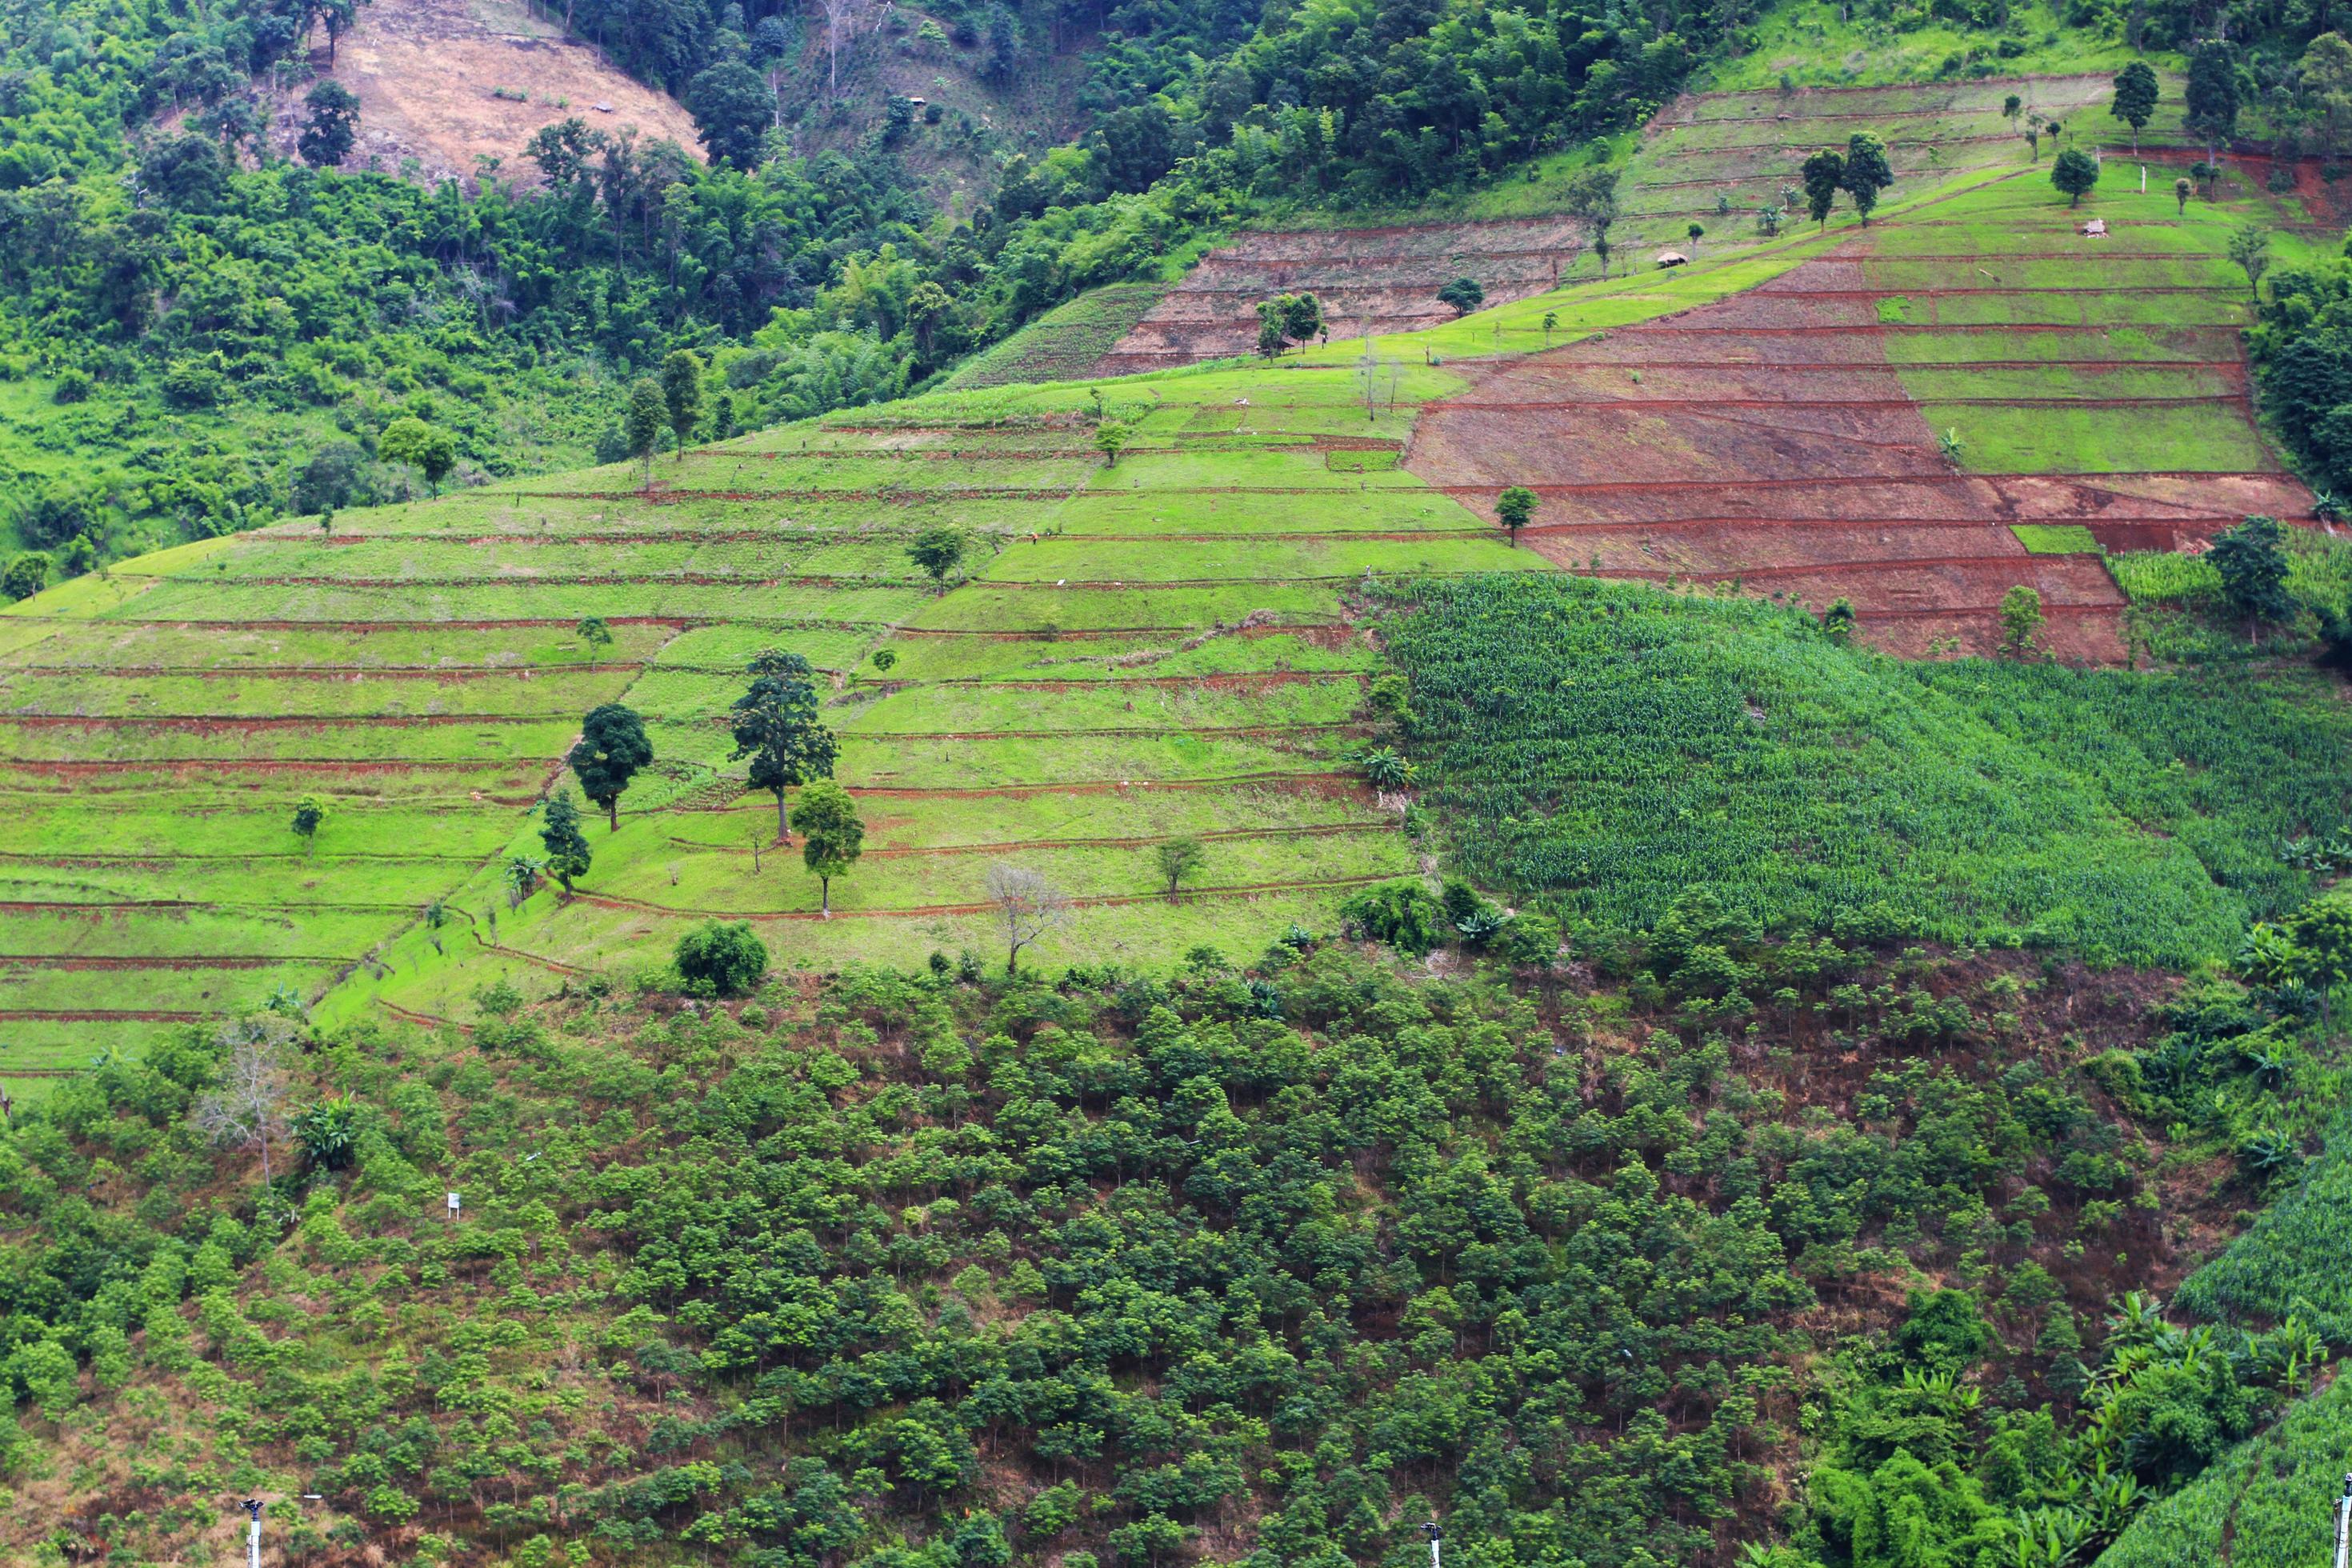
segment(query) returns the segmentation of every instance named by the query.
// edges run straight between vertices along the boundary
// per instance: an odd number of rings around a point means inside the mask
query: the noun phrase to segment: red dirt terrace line
[[[2062,558],[2027,554],[2019,555],[1928,557],[1887,557],[1779,565],[1664,568],[1605,567],[1585,574],[1603,577],[1656,581],[1748,581],[1861,572],[1885,573],[1890,570],[1989,567],[2007,571],[2032,562]],[[2116,605],[2095,606],[2114,609]]]
[[[2232,479],[2275,479],[2282,470],[2106,470],[2063,474],[1967,474],[1873,476],[1832,476],[1738,479],[1683,480],[1665,485],[1656,481],[1602,481],[1522,486],[1544,494],[1633,493],[1672,488],[1692,490],[1869,487],[1885,485],[2016,481],[2076,483],[2104,480],[2168,479],[2206,482]],[[1440,493],[1481,496],[1496,495],[1508,485],[1431,485]]]
[[[417,715],[357,714],[305,716],[294,715],[226,715],[189,714],[82,715],[20,712],[0,713],[0,728],[14,726],[38,729],[148,729],[168,731],[263,731],[313,728],[428,728],[474,724],[517,725],[576,722],[578,715],[569,709],[545,714],[437,714]]]
[[[608,908],[683,918],[719,918],[761,921],[817,921],[825,920],[932,918],[992,912],[997,907],[990,902],[856,910],[834,910],[829,917],[817,911],[754,911],[670,907],[647,901],[581,892],[574,895],[575,901]],[[1183,899],[1249,897],[1265,893],[1355,887],[1393,879],[1393,872],[1336,879],[1297,880],[1192,888],[1183,892]],[[1073,897],[1067,901],[1074,907],[1105,907],[1163,901],[1164,893]]]
[[[1982,333],[2072,332],[2105,334],[2116,329],[2133,329],[2143,324],[2122,321],[2097,323],[2031,322],[2027,323],[1962,323],[1942,324],[1908,322],[1857,323],[1804,326],[1706,326],[1681,324],[1667,317],[1657,322],[1610,329],[1611,337],[1639,335],[1719,335],[1730,337],[1814,337],[1831,335],[1955,335]],[[2230,323],[2213,322],[2182,326],[2146,325],[2149,331],[2235,332],[2241,329]],[[2117,364],[2161,363],[2165,362],[2116,361]],[[1887,368],[1906,368],[1908,362],[1889,362]]]
[[[65,954],[0,954],[0,965],[26,966],[58,972],[252,970],[283,966],[336,966],[353,962],[348,955],[289,955],[279,957],[262,955],[112,956],[82,956]]]
[[[2053,406],[2077,408],[2168,406],[2243,402],[2243,393],[2169,396],[2105,397],[1994,397],[1943,396],[1885,399],[1637,398],[1592,397],[1570,399],[1484,402],[1465,400],[1427,405],[1430,408],[1505,412],[1579,409],[1774,409],[1910,410],[1925,403],[1941,406]],[[1277,579],[1281,581],[1309,581],[1314,579]]]
[[[1046,741],[1082,738],[1129,738],[1144,740],[1179,737],[1268,739],[1295,734],[1368,731],[1370,725],[1358,721],[1322,721],[1283,724],[1106,727],[1050,730],[985,730],[955,731],[845,731],[838,737],[845,742],[979,742],[995,740]],[[724,715],[707,721],[674,721],[683,724],[726,723]]]
[[[453,683],[504,678],[526,680],[573,673],[584,675],[621,674],[657,668],[687,671],[740,671],[740,665],[711,666],[660,663],[651,659],[605,658],[592,669],[587,664],[483,665],[449,666],[265,665],[230,666],[194,665],[0,664],[0,678],[19,674],[68,676],[76,679],[152,678],[286,679],[326,680],[358,684],[373,679],[447,682]]]
[[[2243,372],[2247,367],[2245,360],[2129,360],[2108,358],[2091,360],[1983,360],[1892,362],[1885,359],[1852,361],[1811,361],[1780,363],[1749,360],[1596,360],[1581,358],[1559,363],[1575,370],[1616,370],[1767,371],[1777,376],[1789,374],[1843,374],[1928,370],[1997,371],[2076,370],[2092,372],[2163,369]]]
[[[2116,289],[2066,286],[1960,286],[1912,289],[1889,285],[1876,288],[1837,289],[1779,292],[1769,297],[1785,300],[1879,300],[1892,297],[1928,299],[1980,296],[2019,297],[2032,296],[2104,296],[2115,292]],[[2179,295],[2235,294],[2235,285],[2153,285],[2122,284],[2135,295]]]
[[[1571,522],[1533,523],[1522,529],[1522,535],[1595,533],[1657,533],[1666,535],[1716,530],[1821,530],[1859,533],[1874,529],[1975,531],[2005,530],[2013,524],[2078,524],[2087,527],[2142,526],[2192,529],[2207,526],[2228,528],[2242,521],[2241,513],[2137,516],[2095,514],[2076,515],[1910,518],[1777,517],[1712,516],[1652,519],[1604,519]],[[2284,519],[2294,522],[2316,520]]]
[[[1398,821],[1384,821],[1207,831],[1188,835],[1167,835],[1114,837],[1078,837],[929,847],[869,849],[865,852],[867,858],[950,858],[962,856],[1075,848],[1141,847],[1187,837],[1203,840],[1250,839],[1338,836],[1368,833],[1394,833],[1402,830]],[[731,852],[733,847],[670,837],[667,841],[685,847]]]
[[[144,1022],[184,1023],[198,1022],[218,1015],[180,1010],[138,1009],[104,1010],[93,1009],[40,1009],[0,1008],[0,1022],[69,1022],[76,1023]],[[52,1069],[47,1074],[0,1067],[0,1077],[30,1076],[78,1076],[77,1069]]]
[[[879,784],[845,786],[853,797],[898,800],[997,798],[1029,798],[1042,795],[1121,793],[1132,790],[1212,790],[1255,784],[1282,784],[1334,796],[1360,796],[1365,792],[1361,782],[1349,775],[1328,772],[1261,772],[1213,777],[1130,780],[1078,780],[1045,784],[951,787],[922,787]],[[772,805],[730,805],[668,808],[698,814],[773,813]]]

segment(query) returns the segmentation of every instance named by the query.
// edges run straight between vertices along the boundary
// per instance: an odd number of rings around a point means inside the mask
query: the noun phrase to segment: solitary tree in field
[[[544,864],[548,871],[557,878],[567,899],[572,893],[574,879],[586,875],[593,859],[592,850],[580,826],[580,813],[568,789],[557,791],[545,804],[541,836],[545,853]]]
[[[933,580],[936,590],[943,592],[946,579],[963,561],[967,543],[962,533],[953,528],[939,527],[923,531],[908,549],[908,557]]]
[[[633,384],[624,418],[625,443],[631,458],[644,464],[644,483],[649,488],[652,481],[652,461],[667,415],[667,405],[659,386],[652,378],[641,378]]]
[[[574,635],[585,646],[591,656],[592,671],[595,668],[599,654],[613,645],[614,638],[608,623],[601,616],[585,616],[576,624]]]
[[[818,705],[807,661],[800,656],[769,649],[755,658],[749,668],[753,677],[750,689],[731,705],[733,749],[730,761],[750,760],[749,786],[772,792],[777,803],[779,840],[790,842],[785,790],[832,774],[838,750],[836,737],[817,720]]]
[[[1555,311],[1547,310],[1541,318],[1540,325],[1548,348],[1550,336],[1557,327],[1558,317]]]
[[[673,433],[677,460],[682,463],[685,449],[693,436],[702,410],[702,362],[691,351],[677,350],[666,357],[661,370],[661,387],[667,423]]]
[[[2032,653],[2044,623],[2042,602],[2039,592],[2028,584],[2012,585],[2004,595],[1999,607],[2002,650],[2015,658]]]
[[[2185,216],[2186,204],[2193,191],[2193,184],[2189,178],[2184,176],[2176,179],[2173,188],[2176,197],[2178,215]]]
[[[2221,577],[2224,597],[2247,619],[2251,642],[2258,640],[2261,625],[2284,621],[2293,615],[2294,605],[2285,586],[2289,565],[2282,527],[2274,517],[2254,516],[2215,539],[2207,557]]]
[[[581,737],[565,758],[586,798],[608,810],[608,829],[617,832],[617,801],[637,773],[654,759],[654,749],[646,736],[640,717],[633,710],[617,703],[607,703],[592,710],[583,719]]]
[[[1118,456],[1130,442],[1133,433],[1129,426],[1118,420],[1106,420],[1097,426],[1093,443],[1105,455],[1107,466],[1116,466]]]
[[[2017,95],[2011,94],[2005,97],[2001,111],[2004,117],[2012,126],[2012,132],[2016,130],[2017,122],[2022,110],[2022,100]]]
[[[2132,131],[2134,156],[2137,153],[2137,136],[2151,117],[2159,99],[2159,84],[2154,70],[2144,61],[2135,60],[2126,65],[2115,78],[2110,110],[2113,117],[2126,123]]]
[[[1696,255],[1700,239],[1704,237],[1706,230],[1700,224],[1694,222],[1686,226],[1686,236],[1692,255]]]
[[[405,464],[417,469],[425,478],[431,493],[436,496],[439,483],[454,468],[457,454],[452,437],[413,416],[404,416],[390,422],[379,438],[378,454],[383,461]]]
[[[1856,622],[1856,613],[1850,598],[1841,597],[1834,600],[1822,614],[1822,622],[1825,633],[1833,643],[1843,646],[1850,644]]]
[[[984,885],[987,896],[998,911],[1008,944],[1007,975],[1017,973],[1018,953],[1067,920],[1071,907],[1069,899],[1038,872],[998,861],[987,869]]]
[[[306,850],[312,847],[317,833],[328,816],[328,809],[324,802],[314,795],[304,795],[297,805],[291,822],[292,830],[304,841]]]
[[[1843,156],[1833,149],[1823,149],[1810,155],[1800,169],[1810,216],[1824,228],[1838,191],[1842,188],[1845,175]]]
[[[1505,489],[1497,498],[1496,510],[1498,519],[1508,531],[1511,544],[1515,547],[1518,533],[1529,521],[1537,507],[1538,498],[1532,491],[1523,487],[1514,486]]]
[[[1485,298],[1483,287],[1474,279],[1465,276],[1457,278],[1441,288],[1437,294],[1438,300],[1451,308],[1458,319],[1479,308]]]
[[[820,879],[822,913],[829,915],[829,883],[834,877],[846,874],[862,852],[865,827],[848,792],[831,779],[818,779],[806,786],[797,806],[806,869]]]
[[[0,574],[0,596],[11,602],[20,602],[39,594],[47,587],[53,565],[51,556],[39,551],[24,551],[16,555]]]
[[[2100,174],[2098,162],[2079,149],[2069,149],[2059,154],[2053,162],[2051,178],[2055,188],[2070,195],[2070,206],[2078,206],[2081,197],[2095,186]]]
[[[1619,176],[1616,169],[1589,169],[1575,178],[1565,194],[1568,210],[1586,222],[1591,231],[1593,250],[1599,261],[1602,277],[1607,277],[1610,250],[1608,233],[1621,214],[1616,187]]]
[[[1181,881],[1196,871],[1205,860],[1206,851],[1199,839],[1190,837],[1180,837],[1164,841],[1155,847],[1155,858],[1160,873],[1166,880],[1168,897],[1171,902],[1176,900]]]
[[[2242,226],[2233,230],[2227,243],[2227,251],[2231,260],[2239,264],[2248,279],[2250,294],[2258,298],[2258,283],[2270,266],[2270,235],[2268,231],[2250,226]]]
[[[1871,132],[1860,132],[1850,136],[1840,186],[1850,195],[1865,228],[1881,193],[1894,183],[1895,177],[1883,140]]]

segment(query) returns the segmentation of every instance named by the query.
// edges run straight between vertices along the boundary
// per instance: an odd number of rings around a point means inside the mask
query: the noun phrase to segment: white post
[[[247,1500],[243,1505],[249,1513],[247,1549],[247,1568],[261,1568],[261,1546],[263,1502],[259,1500]]]
[[[1442,1531],[1439,1522],[1433,1519],[1422,1527],[1429,1542],[1431,1553],[1431,1568],[1442,1568],[1441,1558],[1441,1545]]]
[[[2336,1568],[2346,1568],[2352,1563],[2352,1472],[2347,1472],[2344,1479],[2344,1496],[2339,1500],[2335,1563]]]

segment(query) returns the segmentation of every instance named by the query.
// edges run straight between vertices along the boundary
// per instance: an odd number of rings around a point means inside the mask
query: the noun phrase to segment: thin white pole
[[[249,1513],[247,1549],[247,1568],[261,1568],[262,1504],[257,1500],[250,1500],[245,1505]]]
[[[2339,1500],[2335,1562],[2336,1568],[2352,1568],[2352,1472],[2344,1477],[2344,1496]]]

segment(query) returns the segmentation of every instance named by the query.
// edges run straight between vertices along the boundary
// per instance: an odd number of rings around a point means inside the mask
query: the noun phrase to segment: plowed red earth
[[[1974,476],[1954,472],[1886,353],[1874,300],[1899,293],[1922,301],[1933,291],[1871,289],[1853,250],[1805,264],[1763,289],[1658,322],[1494,365],[1454,399],[1425,406],[1406,460],[1408,468],[1488,516],[1502,487],[1528,486],[1540,501],[1525,542],[1570,569],[1645,580],[1727,582],[1819,610],[1840,596],[1851,600],[1874,642],[1912,655],[1955,636],[1970,651],[1991,650],[2002,594],[2021,583],[2041,593],[2053,653],[2079,661],[2120,661],[2122,594],[2096,556],[2030,555],[2010,530],[2012,522],[2081,522],[2108,549],[2168,549],[2210,536],[2251,513],[2307,517],[2311,496],[2284,474],[2131,473],[2062,476]],[[2242,405],[2243,371],[2230,333],[2215,329],[2172,333],[2171,353],[2194,345],[2219,384],[2214,396],[2182,400]],[[2081,406],[2129,405],[2144,399],[2084,397]]]
[[[1210,253],[1087,374],[1094,377],[1125,374],[1253,352],[1258,331],[1255,305],[1277,292],[1313,291],[1322,303],[1330,338],[1344,339],[1412,331],[1452,319],[1454,312],[1435,297],[1445,282],[1466,273],[1481,281],[1488,306],[1512,302],[1553,288],[1584,243],[1583,224],[1571,217],[1247,235]]]

